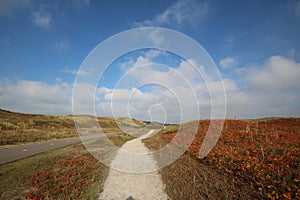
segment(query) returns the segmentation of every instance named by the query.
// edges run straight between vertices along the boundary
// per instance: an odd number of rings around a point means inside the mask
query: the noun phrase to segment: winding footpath
[[[126,170],[118,171],[118,167],[122,163],[129,166],[132,164],[136,169],[140,169],[145,165],[154,167],[156,166],[156,162],[150,153],[150,152],[141,141],[144,138],[148,137],[154,133],[154,130],[150,130],[148,133],[136,139],[126,142],[118,151],[113,161],[112,161],[110,170],[107,178],[104,184],[103,191],[100,195],[99,200],[142,200],[157,200],[155,199],[163,200],[167,200],[168,198],[167,194],[164,191],[164,185],[162,182],[160,175],[157,171],[142,173],[126,172]],[[142,155],[137,157],[133,156],[129,158],[127,153]],[[136,166],[137,162],[139,166]]]

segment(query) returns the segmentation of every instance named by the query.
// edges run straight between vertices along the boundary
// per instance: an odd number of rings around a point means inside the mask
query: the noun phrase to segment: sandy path
[[[121,171],[118,171],[112,168],[119,168],[113,166],[118,166],[122,163],[125,165],[124,170],[126,167],[135,166],[127,171],[132,171],[136,168],[138,172],[146,165],[151,165],[151,168],[156,166],[156,163],[151,154],[147,154],[150,152],[144,145],[141,141],[143,139],[154,133],[154,130],[150,130],[148,133],[136,139],[130,141],[124,144],[120,150],[118,150],[117,154],[114,160],[112,161],[110,170],[103,189],[103,193],[100,194],[100,200],[124,200],[128,199],[141,200],[153,200],[157,199],[161,200],[168,199],[168,197],[164,191],[164,185],[161,180],[160,174],[156,171],[148,173],[133,173]],[[140,156],[135,156],[129,157],[128,152]]]

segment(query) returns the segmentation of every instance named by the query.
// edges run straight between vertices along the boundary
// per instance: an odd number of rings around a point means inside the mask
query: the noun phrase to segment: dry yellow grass
[[[75,126],[74,117],[70,115],[68,116],[62,116],[40,115],[18,113],[2,110],[0,108],[0,145],[5,145],[39,141],[52,139],[57,138],[75,137],[79,135],[78,134]],[[102,117],[98,117],[98,122],[102,129],[105,133],[116,132],[123,132],[119,127],[120,124],[124,129],[124,127],[129,129],[131,127],[146,126],[146,123],[137,120],[124,117],[120,118]],[[81,116],[76,116],[77,122],[81,123],[82,126],[86,126],[86,128],[89,128],[91,124],[95,123],[94,118],[90,116],[83,115]]]

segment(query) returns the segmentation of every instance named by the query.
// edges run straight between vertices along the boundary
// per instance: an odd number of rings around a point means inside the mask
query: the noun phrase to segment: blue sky
[[[0,108],[20,112],[54,114],[72,114],[72,90],[77,71],[86,57],[93,48],[106,39],[121,32],[134,28],[151,26],[167,28],[181,32],[192,38],[203,46],[216,64],[223,79],[227,101],[226,105],[227,109],[226,116],[230,117],[245,118],[272,116],[300,116],[300,38],[300,1],[293,0],[285,1],[208,1],[186,0],[172,1],[168,0],[158,1],[104,1],[82,0],[59,1],[25,0],[0,0]],[[104,76],[105,83],[99,83],[96,103],[97,115],[112,116],[109,104],[115,83],[119,80],[122,75],[138,62],[143,63],[156,62],[178,69],[185,69],[186,60],[170,53],[148,49],[129,53],[114,62]],[[165,114],[169,114],[168,122],[179,122],[177,106],[176,101],[164,102],[167,94],[154,86],[136,90],[131,87],[135,83],[144,83],[133,72],[128,76],[138,78],[127,86],[122,86],[113,94],[141,94],[136,97],[136,102],[144,103],[138,112],[127,113],[126,100],[116,105],[118,111],[117,115],[129,115],[133,117],[149,120],[149,110],[153,106],[153,117],[159,121],[163,121],[161,106],[165,106]],[[154,81],[158,77],[171,78],[170,68],[165,69],[149,66],[146,71],[152,73]],[[209,111],[210,106],[203,102],[210,101],[202,95],[202,118],[207,118],[211,115]],[[194,81],[193,88],[201,88],[201,84]],[[191,112],[191,118],[183,120],[190,120],[198,117]],[[148,102],[149,97],[156,100]],[[81,75],[88,72],[80,71]],[[188,73],[180,71],[189,77]],[[172,106],[177,109],[167,109]],[[201,91],[195,90],[198,95]]]

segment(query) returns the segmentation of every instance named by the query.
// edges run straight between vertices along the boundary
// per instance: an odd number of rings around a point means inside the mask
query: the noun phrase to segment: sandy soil
[[[139,200],[157,199],[161,200],[168,199],[168,197],[164,191],[165,186],[162,182],[160,174],[156,171],[150,170],[151,169],[157,168],[156,163],[150,152],[144,145],[141,140],[153,134],[155,130],[150,130],[148,133],[136,139],[130,141],[124,144],[120,150],[119,149],[115,158],[112,162],[109,174],[104,185],[103,191],[100,195],[100,200],[132,200],[132,199],[136,200],[141,199]],[[145,173],[145,171],[154,171],[150,172]]]

